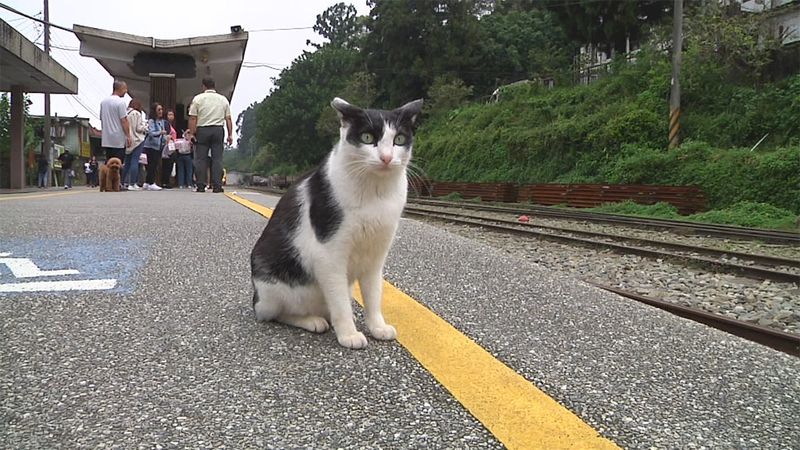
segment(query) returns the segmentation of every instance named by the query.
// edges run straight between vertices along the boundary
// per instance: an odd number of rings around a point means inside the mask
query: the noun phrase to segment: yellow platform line
[[[478,420],[502,443],[509,449],[618,449],[615,444],[602,436],[573,413],[558,403],[433,312],[389,283],[384,281],[383,310],[386,320],[397,328],[399,343]],[[234,195],[228,197],[265,215],[270,209]],[[356,285],[355,299],[363,306],[360,291]]]
[[[243,198],[242,197],[232,193],[225,193],[226,196],[236,202],[252,210],[257,212],[268,219],[271,218],[272,213],[272,209],[251,201]]]
[[[8,194],[0,195],[0,201],[13,200],[35,199],[40,198],[60,196],[69,195],[79,194],[94,191],[70,191],[66,192],[62,192],[41,194],[33,194],[29,195],[23,194]]]

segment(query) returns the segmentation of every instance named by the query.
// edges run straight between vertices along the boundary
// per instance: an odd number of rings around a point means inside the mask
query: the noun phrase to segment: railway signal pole
[[[683,0],[674,0],[674,8],[673,31],[672,41],[673,45],[671,89],[670,96],[669,135],[669,148],[672,149],[680,146],[680,117],[681,113],[680,104],[680,95],[681,93],[679,80],[681,60],[682,46],[683,6]]]

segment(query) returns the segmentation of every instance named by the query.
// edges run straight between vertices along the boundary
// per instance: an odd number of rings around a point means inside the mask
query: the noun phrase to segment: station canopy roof
[[[76,24],[72,29],[80,41],[80,52],[82,56],[93,57],[116,79],[126,81],[131,96],[140,100],[146,109],[150,103],[150,74],[175,74],[177,89],[177,102],[187,107],[195,95],[201,92],[201,80],[208,75],[214,78],[217,92],[231,100],[243,61],[249,33],[243,31],[227,34],[176,39],[159,39],[100,29]],[[111,95],[111,85],[107,89]]]
[[[0,19],[0,75],[0,91],[9,92],[15,86],[21,87],[23,92],[32,93],[72,94],[78,93],[78,79],[71,73],[6,22]]]

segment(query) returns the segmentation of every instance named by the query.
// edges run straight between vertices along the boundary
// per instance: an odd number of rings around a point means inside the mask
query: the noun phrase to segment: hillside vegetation
[[[767,34],[766,14],[742,14],[736,1],[724,7],[714,2],[688,2],[684,38],[681,148],[667,150],[670,49],[671,2],[601,0],[571,4],[467,0],[372,0],[370,14],[359,18],[354,7],[340,3],[319,14],[315,28],[326,41],[303,53],[275,79],[275,87],[265,99],[253,104],[237,118],[238,150],[225,154],[227,168],[265,175],[294,175],[318,164],[337,137],[338,120],[328,104],[335,95],[360,106],[391,109],[416,98],[426,98],[415,145],[415,172],[443,181],[541,183],[625,183],[699,185],[708,197],[713,213],[701,219],[747,224],[763,216],[762,226],[792,227],[800,210],[800,75],[796,74],[800,50],[784,48]],[[590,85],[575,85],[575,56],[582,44],[618,54],[608,73]],[[640,50],[624,57],[627,36],[642,43]],[[666,214],[658,208],[648,208],[638,214]],[[553,90],[542,86],[543,79],[556,81]],[[499,102],[489,96],[499,87]]]
[[[507,88],[498,103],[473,104],[432,116],[419,130],[415,151],[417,162],[431,179],[451,181],[538,183],[590,183],[700,185],[707,194],[712,208],[721,208],[746,200],[766,203],[800,213],[800,119],[800,75],[760,88],[732,86],[709,93],[705,83],[689,84],[683,108],[682,135],[691,137],[678,149],[667,151],[667,104],[669,68],[665,62],[642,58],[635,64],[617,68],[619,72],[592,85],[549,89],[528,85]],[[754,151],[750,150],[764,135],[769,135]]]

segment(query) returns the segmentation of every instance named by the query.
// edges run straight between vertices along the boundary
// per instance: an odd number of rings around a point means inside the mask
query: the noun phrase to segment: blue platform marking
[[[0,239],[0,260],[11,258],[24,258],[30,260],[42,271],[64,270],[71,269],[78,270],[78,274],[47,276],[39,276],[18,278],[7,264],[0,264],[0,297],[20,293],[7,291],[21,287],[30,286],[53,285],[98,284],[88,280],[116,280],[112,289],[103,289],[103,292],[129,293],[134,290],[135,274],[146,264],[148,241],[141,239],[119,239],[115,240],[84,238],[74,238],[58,239],[49,238],[45,239]],[[74,291],[56,291],[51,292],[67,294]],[[20,292],[29,296],[31,292]],[[25,283],[39,283],[38,285]]]

